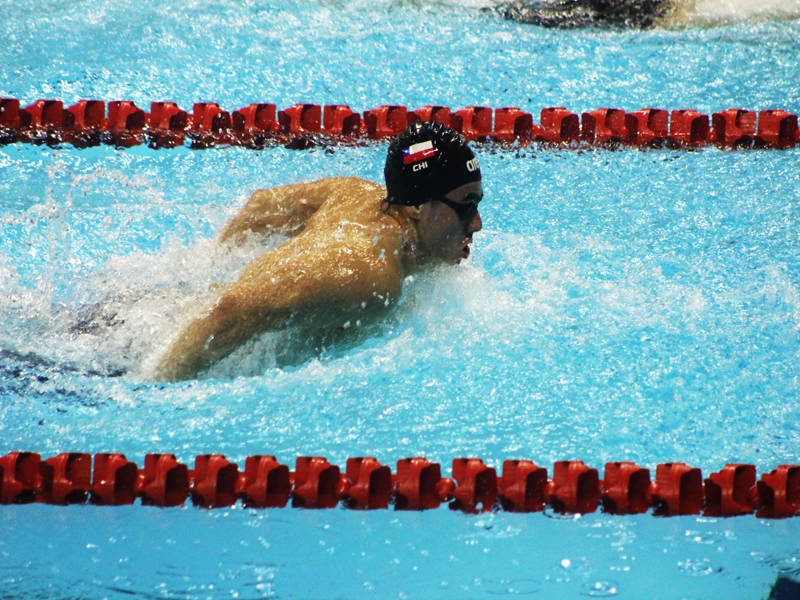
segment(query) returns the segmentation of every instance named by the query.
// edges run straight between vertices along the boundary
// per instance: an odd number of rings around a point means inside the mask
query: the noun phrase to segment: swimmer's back
[[[378,207],[385,193],[383,186],[354,177],[335,177],[307,183],[292,184],[269,189],[257,189],[250,197],[240,212],[225,225],[218,240],[223,244],[230,243],[239,244],[250,234],[282,233],[291,237],[300,233],[306,228],[313,217],[324,207],[323,216],[316,221],[329,221],[337,219],[354,220],[360,222],[373,222],[377,217],[371,207]]]
[[[320,227],[328,225],[338,225],[344,221],[366,225],[383,221],[386,215],[379,209],[386,196],[385,188],[379,184],[355,177],[338,177],[322,180],[327,184],[325,190],[327,197],[318,205],[318,209],[308,219],[307,228]]]

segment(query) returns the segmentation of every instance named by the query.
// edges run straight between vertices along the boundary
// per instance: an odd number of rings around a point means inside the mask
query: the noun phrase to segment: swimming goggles
[[[438,197],[437,200],[450,207],[456,214],[460,222],[467,223],[477,211],[478,205],[482,198],[474,195],[469,195],[465,197],[466,202],[455,202],[444,197]]]

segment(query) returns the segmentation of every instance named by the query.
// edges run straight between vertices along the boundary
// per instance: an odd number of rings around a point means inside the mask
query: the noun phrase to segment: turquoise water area
[[[290,465],[298,455],[321,455],[342,466],[350,456],[375,456],[386,465],[419,454],[449,466],[453,457],[478,456],[499,469],[504,459],[529,458],[551,470],[555,460],[580,459],[598,469],[611,460],[633,460],[652,469],[661,462],[684,461],[710,474],[730,462],[753,462],[761,472],[800,461],[800,294],[798,268],[800,151],[555,150],[482,146],[477,150],[485,177],[484,225],[468,263],[421,276],[408,284],[402,306],[361,335],[280,368],[280,350],[290,332],[267,334],[195,381],[171,385],[149,383],[147,373],[164,341],[213,284],[233,280],[252,257],[282,241],[277,237],[222,255],[212,237],[254,189],[342,174],[381,180],[386,144],[308,150],[51,148],[16,144],[0,148],[0,452],[122,452],[141,465],[147,452],[171,452],[191,466],[197,453],[222,453],[242,466],[247,455],[271,453]],[[800,111],[800,20],[767,15],[637,32],[549,31],[507,22],[468,4],[316,2],[188,2],[0,3],[0,96],[23,100],[130,99],[147,110],[151,101],[216,101],[229,111],[257,101],[343,103],[361,111],[381,104],[518,106],[537,115],[544,106],[563,105],[576,112],[606,106],[692,108],[708,113],[733,107]],[[470,517],[443,508],[425,513],[280,510],[60,507],[0,506],[0,597],[323,598],[651,597],[654,584],[661,599],[765,598],[777,575],[800,578],[800,520],[625,517],[495,513]]]

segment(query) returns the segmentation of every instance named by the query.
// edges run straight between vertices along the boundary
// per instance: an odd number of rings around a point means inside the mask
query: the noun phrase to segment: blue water
[[[148,383],[147,373],[166,339],[213,284],[232,280],[264,248],[254,245],[220,256],[211,238],[254,189],[341,174],[380,180],[386,145],[305,151],[222,148],[207,151],[0,146],[0,452],[123,452],[141,465],[147,452],[172,452],[191,466],[197,453],[219,452],[243,466],[246,456],[271,452],[290,465],[298,455],[322,455],[343,466],[349,456],[373,455],[386,464],[417,454],[448,465],[455,456],[479,456],[498,469],[505,458],[529,458],[551,470],[554,460],[580,459],[599,469],[608,460],[633,460],[644,466],[681,460],[710,473],[730,462],[753,462],[761,472],[800,461],[800,260],[800,151],[555,151],[538,148],[477,150],[485,177],[484,226],[468,264],[415,278],[397,311],[354,343],[325,350],[298,365],[276,368],[280,333],[265,336],[197,381],[171,385]],[[100,2],[64,5],[19,2],[0,4],[0,95],[30,103],[39,98],[153,101],[217,101],[229,111],[254,101],[345,103],[360,111],[383,103],[518,106],[537,114],[543,106],[564,105],[576,112],[603,106],[689,108],[709,112],[737,106],[800,112],[800,19],[750,15],[710,27],[697,22],[645,32],[554,32],[513,24],[464,6],[424,3],[211,3]],[[800,578],[800,519],[763,521],[751,516],[731,519],[489,514],[471,517],[442,509],[425,513],[276,510],[56,507],[0,506],[0,596],[222,598],[483,598],[506,594],[546,598],[605,597],[659,598],[765,598],[777,574]]]

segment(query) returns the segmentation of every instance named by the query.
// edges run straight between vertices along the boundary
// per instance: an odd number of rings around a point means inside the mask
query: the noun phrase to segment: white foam
[[[0,280],[4,293],[0,300],[0,314],[5,322],[3,346],[18,353],[34,355],[45,361],[86,371],[105,373],[123,371],[145,378],[171,338],[185,322],[216,297],[218,286],[234,281],[248,263],[261,253],[284,240],[279,235],[268,239],[252,240],[241,247],[227,250],[219,247],[215,239],[200,240],[187,247],[175,240],[167,240],[160,255],[140,251],[111,257],[100,267],[89,266],[79,269],[69,292],[74,301],[59,297],[49,275],[40,276],[35,289],[31,289],[9,261],[0,256]]]

